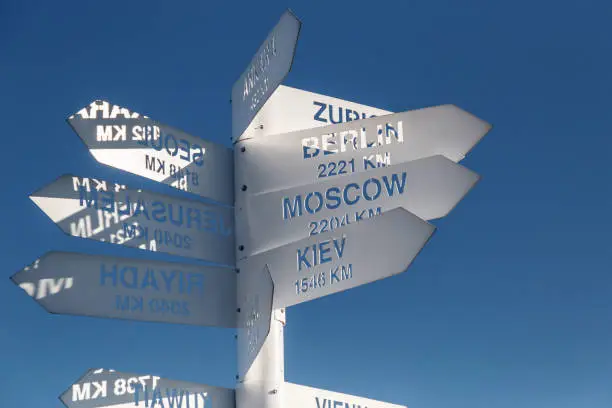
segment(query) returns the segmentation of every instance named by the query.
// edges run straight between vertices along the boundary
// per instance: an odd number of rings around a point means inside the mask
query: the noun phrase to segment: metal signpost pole
[[[284,308],[272,309],[269,319],[269,329],[266,337],[265,330],[254,331],[253,326],[257,325],[257,320],[262,318],[256,312],[250,316],[255,321],[252,325],[248,323],[246,329],[239,329],[237,348],[238,360],[238,380],[236,400],[237,408],[282,408],[282,396],[281,389],[284,382],[284,328],[286,321]],[[244,175],[240,172],[235,172],[235,220],[240,220],[236,227],[236,252],[238,281],[246,280],[250,274],[255,273],[261,266],[267,270],[267,265],[257,265],[250,262],[244,255],[246,248],[242,243],[247,241],[248,235],[247,220],[243,220],[242,213],[245,203],[244,199],[248,186],[243,183]],[[242,160],[246,152],[239,141],[235,147],[235,161]],[[261,348],[258,354],[254,353],[258,344]],[[240,310],[239,314],[245,313],[244,309]],[[241,342],[241,337],[247,338]]]
[[[251,264],[245,256],[245,242],[250,241],[249,236],[248,219],[244,219],[245,197],[249,187],[245,183],[245,175],[241,172],[236,172],[236,163],[244,159],[245,149],[241,147],[240,139],[251,134],[254,129],[254,119],[279,86],[291,69],[301,27],[301,22],[291,11],[287,10],[262,44],[246,69],[232,87],[232,139],[234,143],[235,212],[236,232],[236,255],[239,285],[242,280],[249,280],[248,275],[256,273],[263,267],[269,273],[267,265]],[[256,331],[253,326],[258,326],[257,320],[262,318],[255,311],[252,318],[254,322],[247,325],[247,329],[239,329],[238,340],[238,367],[237,408],[281,408],[280,389],[284,383],[284,339],[285,311],[283,307],[272,310],[267,330],[260,325]],[[263,126],[259,126],[256,132],[264,131]]]

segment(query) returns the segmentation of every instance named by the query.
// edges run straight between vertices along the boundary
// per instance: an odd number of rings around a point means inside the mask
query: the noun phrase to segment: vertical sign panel
[[[270,33],[255,55],[247,68],[233,85],[232,92],[232,139],[236,141],[252,121],[254,117],[290,71],[301,26],[301,21],[288,9],[281,17],[280,20]]]
[[[274,288],[273,282],[267,265],[257,269],[243,268],[239,265],[237,303],[239,308],[238,315],[238,343],[237,354],[239,379],[244,377],[260,351],[263,344],[269,333],[272,314],[272,308]]]

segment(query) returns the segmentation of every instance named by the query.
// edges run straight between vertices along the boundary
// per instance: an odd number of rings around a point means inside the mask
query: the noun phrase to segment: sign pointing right
[[[280,190],[325,180],[436,155],[442,155],[455,162],[460,162],[491,128],[490,124],[453,105],[442,105],[434,107],[387,115],[283,134],[245,140],[240,147],[240,160],[236,160],[236,173],[246,175],[243,184],[247,185],[249,194]]]
[[[248,224],[247,234],[240,237],[238,244],[243,246],[243,253],[247,256],[309,236],[315,236],[326,231],[338,229],[378,215],[391,209],[401,207],[425,220],[437,219],[448,214],[479,180],[479,176],[468,169],[442,156],[435,156],[377,169],[370,172],[353,174],[345,177],[333,178],[314,184],[261,194],[247,195],[243,210],[237,212],[238,223]]]
[[[434,226],[401,208],[396,208],[372,219],[305,239],[238,261],[238,268],[248,271],[259,270],[267,264],[274,282],[274,299],[273,308],[283,308],[342,291],[404,272],[416,257],[435,231]]]
[[[241,138],[246,140],[251,138],[266,137],[262,135],[273,135],[282,134],[325,126],[338,123],[364,119],[375,116],[389,115],[394,112],[338,98],[291,87],[284,85],[280,85],[254,118],[250,126],[246,129]]]

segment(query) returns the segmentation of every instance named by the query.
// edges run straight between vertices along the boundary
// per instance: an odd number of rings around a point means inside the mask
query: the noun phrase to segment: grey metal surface
[[[164,184],[227,204],[233,204],[233,156],[230,148],[191,135],[178,129],[163,124],[125,108],[100,100],[96,100],[66,120],[89,149],[94,158],[99,162]]]
[[[59,397],[65,406],[69,408],[101,408],[105,407],[124,408],[138,406],[153,407],[194,408],[235,408],[235,391],[231,389],[162,378],[158,376],[119,372],[109,370],[91,369],[69,388]]]
[[[401,207],[426,220],[436,219],[447,215],[479,180],[479,175],[442,156],[434,156],[383,168],[319,182],[315,184],[266,193],[245,196],[241,206],[236,208],[237,222],[247,226],[247,231],[236,244],[244,246],[243,256],[247,256],[330,230],[342,231],[344,227],[378,215],[393,208]]]
[[[283,14],[277,24],[268,35],[266,39],[262,44],[246,69],[232,87],[232,138],[235,142],[241,135],[270,96],[290,71],[301,27],[301,21],[288,9]]]
[[[283,134],[260,137],[242,141],[239,146],[245,149],[240,158],[236,158],[236,173],[245,176],[237,178],[236,195],[245,184],[249,194],[273,191],[333,179],[343,178],[351,174],[373,170],[378,167],[398,164],[435,155],[442,155],[455,162],[460,161],[481,140],[491,127],[491,125],[452,104],[433,107],[359,120]]]
[[[129,188],[125,186],[103,180],[65,175],[29,196],[66,234],[127,246],[201,259],[226,265],[234,266],[235,262],[233,208],[210,204]]]
[[[286,307],[342,291],[404,272],[409,266],[433,234],[436,227],[403,209],[397,208],[370,220],[351,225],[337,231],[328,232],[273,249],[240,261],[241,268],[248,270],[256,270],[268,264],[274,283],[274,309]]]
[[[239,263],[240,272],[238,276],[237,304],[240,309],[238,313],[238,342],[237,349],[238,371],[239,378],[243,378],[253,363],[270,331],[270,323],[272,315],[272,308],[274,285],[267,265],[257,269],[240,268]]]
[[[233,269],[227,268],[192,265],[77,253],[52,251],[45,254],[29,266],[13,275],[10,279],[50,313],[158,322],[227,327],[232,328],[237,327],[235,309],[236,275]]]

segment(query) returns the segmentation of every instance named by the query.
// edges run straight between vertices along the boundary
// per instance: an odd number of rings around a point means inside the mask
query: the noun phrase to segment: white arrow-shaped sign
[[[326,126],[394,113],[393,112],[362,104],[283,85],[280,85],[265,104],[242,135],[242,139],[248,139],[258,137],[265,137],[262,135],[273,135]]]
[[[23,269],[11,277],[12,281],[20,287],[50,313],[158,322],[234,328],[239,326],[236,317],[236,274],[233,269],[136,259],[53,251],[45,254],[31,266]],[[266,313],[263,304],[260,313]],[[270,293],[269,302],[273,299]]]
[[[243,185],[247,185],[249,194],[268,192],[339,178],[355,173],[370,171],[380,167],[398,164],[435,155],[442,155],[455,162],[460,161],[491,128],[489,124],[453,105],[443,105],[434,107],[370,118],[284,134],[250,139],[239,143],[240,159],[236,158],[236,174],[244,174]],[[237,194],[243,187],[236,183]]]
[[[237,140],[251,122],[254,117],[290,71],[301,27],[301,23],[291,11],[287,10],[262,44],[246,69],[232,87],[232,140]]]
[[[233,204],[233,161],[232,150],[226,147],[191,135],[178,129],[162,124],[123,107],[98,99],[66,120],[86,145],[95,159],[100,163],[150,179],[164,184],[227,204]]]
[[[274,281],[274,308],[286,307],[342,291],[404,272],[409,266],[433,234],[435,227],[403,209],[397,208],[373,219],[348,226],[340,230],[320,234],[238,261],[238,268],[247,271],[258,271],[267,265]]]
[[[434,156],[397,165],[377,169],[370,172],[353,174],[347,177],[334,178],[318,183],[284,190],[246,196],[242,207],[237,207],[237,222],[247,226],[246,234],[242,234],[237,244],[243,246],[242,256],[247,256],[310,236],[316,236],[327,231],[341,231],[344,227],[378,215],[393,208],[401,207],[426,220],[436,219],[448,214],[479,180],[479,175],[442,156]]]
[[[158,376],[119,372],[110,370],[91,369],[59,397],[67,408],[117,408],[146,407],[200,408],[235,408],[235,391],[231,389],[163,378]]]
[[[65,175],[29,196],[43,212],[67,234],[80,237],[121,245],[206,260],[226,265],[233,266],[235,257],[234,247],[233,208],[128,188],[124,185],[98,179]]]

